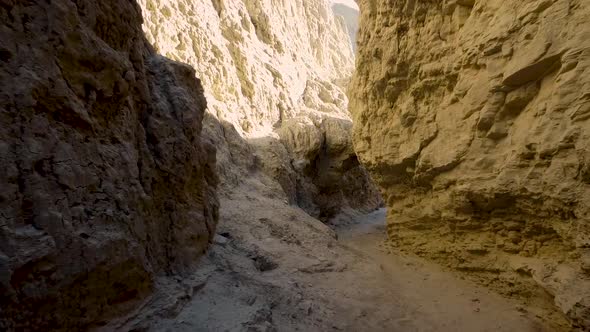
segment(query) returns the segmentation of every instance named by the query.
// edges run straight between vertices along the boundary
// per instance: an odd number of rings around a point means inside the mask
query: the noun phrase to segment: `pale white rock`
[[[588,148],[590,140],[590,2],[586,0],[451,0],[434,2],[407,0],[360,0],[361,14],[357,68],[351,86],[351,111],[355,120],[354,143],[359,157],[382,189],[388,204],[388,231],[391,241],[399,247],[432,259],[454,268],[508,296],[519,298],[531,306],[530,310],[549,321],[558,330],[572,326],[587,330],[590,326],[590,285],[586,265],[590,243],[590,154]]]
[[[285,200],[306,210],[312,216],[327,220],[349,207],[371,210],[379,206],[381,199],[364,168],[358,162],[350,138],[351,126],[346,89],[354,67],[354,55],[346,19],[336,14],[330,1],[324,0],[214,0],[200,1],[140,0],[144,18],[143,30],[157,51],[167,57],[193,66],[203,84],[208,104],[208,115],[205,120],[204,132],[217,148],[217,169],[223,190],[231,190],[246,178],[258,175],[259,170],[271,179],[264,183],[275,190],[278,199]],[[349,146],[337,150],[329,145],[343,143]],[[341,140],[328,140],[337,133]],[[347,130],[344,135],[340,128]]]
[[[359,8],[357,3],[353,0],[330,0],[332,4],[341,4],[356,10],[359,11]]]
[[[348,119],[347,100],[343,85],[352,74],[354,58],[346,27],[342,19],[334,16],[329,2],[322,0],[294,0],[290,1],[264,0],[203,1],[139,0],[144,16],[144,32],[159,53],[194,67],[205,88],[210,113],[220,120],[231,122],[243,137],[266,137],[286,119],[298,116],[310,116],[320,118],[326,116]]]

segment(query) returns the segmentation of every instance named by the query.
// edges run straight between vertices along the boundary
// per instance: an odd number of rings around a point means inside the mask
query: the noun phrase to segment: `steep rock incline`
[[[346,4],[338,3],[336,0],[332,5],[332,9],[335,15],[343,17],[347,28],[351,41],[353,47],[353,51],[356,51],[356,38],[359,28],[358,24],[359,16],[359,9],[356,7],[351,7],[352,4]]]
[[[134,2],[113,0],[85,1],[54,0],[50,2],[3,1],[0,5],[0,194],[0,330],[80,330],[99,325],[135,306],[152,291],[157,275],[178,275],[189,271],[206,248],[217,223],[218,206],[215,190],[215,148],[201,139],[201,123],[206,106],[201,85],[191,67],[163,58],[152,51],[141,30],[141,10]]]
[[[351,123],[348,111],[348,100],[343,87],[347,85],[353,70],[354,60],[350,39],[343,19],[334,15],[328,1],[322,0],[238,0],[234,1],[140,0],[144,17],[144,31],[156,49],[169,57],[192,65],[203,80],[209,107],[206,132],[218,148],[218,169],[224,189],[231,190],[247,176],[251,176],[259,170],[271,177],[268,186],[275,186],[280,198],[303,208],[310,214],[325,220],[348,208],[371,210],[379,206],[381,201],[378,191],[356,158],[351,142]]]
[[[217,0],[192,1],[184,0],[140,0],[144,15],[144,30],[153,45],[160,53],[193,66],[202,75],[210,112],[220,119],[234,124],[239,133],[246,137],[259,137],[268,135],[285,119],[303,114],[320,112],[343,118],[347,117],[346,107],[347,99],[344,92],[333,83],[350,78],[354,65],[354,57],[343,23],[336,20],[327,2],[323,0],[304,1],[254,0],[223,1]]]
[[[590,327],[590,184],[589,180],[590,106],[590,2],[583,0],[537,0],[515,1],[492,0],[408,1],[362,0],[361,7],[360,47],[351,90],[351,109],[355,121],[354,142],[359,157],[383,190],[390,213],[388,230],[391,240],[402,248],[411,250],[465,272],[506,295],[519,297],[531,305],[551,310],[548,306],[551,302],[578,327]],[[561,318],[554,316],[547,318],[556,322]]]

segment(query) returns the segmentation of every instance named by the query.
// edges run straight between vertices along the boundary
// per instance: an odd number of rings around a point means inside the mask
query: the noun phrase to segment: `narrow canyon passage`
[[[8,1],[0,5],[0,331],[262,331],[266,332],[299,331],[590,331],[590,8],[589,0],[197,0],[80,0]]]
[[[336,227],[336,233],[319,222],[294,209],[267,198],[250,196],[243,200],[234,197],[226,204],[237,209],[235,214],[226,216],[228,225],[220,224],[220,234],[195,275],[196,291],[189,296],[183,293],[171,298],[172,290],[152,303],[130,323],[106,327],[121,329],[144,327],[154,331],[398,331],[553,331],[551,327],[545,326],[536,317],[517,304],[462,279],[450,272],[416,257],[393,252],[384,245],[384,209],[365,215],[360,215],[342,225]],[[235,224],[238,219],[245,219],[253,227],[248,230]],[[239,212],[240,206],[253,207],[251,211]]]
[[[482,287],[475,286],[458,275],[410,254],[402,254],[393,247],[387,246],[387,238],[384,233],[385,223],[385,208],[361,217],[352,224],[338,229],[340,243],[358,252],[373,264],[378,264],[383,273],[381,277],[383,284],[376,285],[377,291],[390,294],[388,298],[396,299],[397,307],[386,300],[376,306],[398,311],[404,317],[386,321],[381,327],[383,331],[551,331],[550,327],[544,326],[540,320],[516,302],[507,300]],[[388,317],[392,314],[384,311],[383,316]],[[362,275],[358,279],[364,279]]]

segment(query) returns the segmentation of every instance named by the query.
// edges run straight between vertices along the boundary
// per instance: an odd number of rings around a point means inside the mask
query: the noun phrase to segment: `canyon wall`
[[[359,18],[359,8],[353,8],[345,4],[335,2],[332,5],[333,12],[337,15],[343,17],[352,43],[353,51],[356,51],[356,38],[359,28],[358,24]]]
[[[380,196],[352,149],[350,116],[344,91],[353,69],[353,53],[344,20],[335,16],[325,1],[138,1],[82,1],[60,0],[49,2],[3,2],[0,6],[0,168],[0,257],[0,330],[78,330],[99,327],[143,304],[170,277],[177,281],[190,274],[214,235],[219,212],[216,188],[220,179],[221,196],[251,177],[260,177],[267,194],[303,208],[311,215],[326,220],[345,210],[370,210],[380,205]]]
[[[364,168],[359,164],[352,146],[351,133],[352,124],[348,110],[348,100],[345,91],[354,67],[354,57],[346,23],[342,17],[334,15],[330,3],[324,0],[239,0],[235,1],[139,0],[144,16],[144,32],[157,51],[170,58],[192,65],[202,80],[208,102],[208,112],[205,131],[218,148],[218,172],[225,192],[231,190],[245,178],[253,176],[260,171],[273,179],[266,184],[275,187],[281,198],[304,209],[312,216],[326,220],[347,209],[373,210],[381,203],[379,194]]]
[[[589,328],[590,319],[590,115],[590,2],[583,0],[482,1],[478,0],[416,1],[362,0],[358,58],[350,95],[354,122],[354,144],[359,157],[383,191],[388,209],[388,234],[393,244],[445,264],[506,295],[518,298],[534,307],[550,311],[553,304],[575,327]],[[557,322],[561,318],[555,313],[544,318]]]
[[[54,0],[50,2],[3,1],[0,5],[0,195],[0,330],[83,330],[101,325],[135,307],[153,291],[157,276],[188,274],[214,234],[218,211],[216,193],[215,148],[201,137],[201,124],[206,106],[203,89],[192,68],[157,55],[146,41],[141,30],[141,10],[134,2],[113,0],[85,1]]]

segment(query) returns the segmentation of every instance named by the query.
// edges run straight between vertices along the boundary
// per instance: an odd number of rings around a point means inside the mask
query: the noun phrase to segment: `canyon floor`
[[[134,313],[99,330],[168,331],[544,331],[551,330],[525,308],[460,278],[456,275],[415,257],[393,252],[383,245],[385,210],[379,210],[367,215],[349,215],[341,218],[331,228],[279,200],[270,191],[264,195],[252,194],[265,188],[253,181],[249,185],[222,198],[222,215],[215,242],[201,262],[197,273],[188,278],[162,281],[157,292]]]

